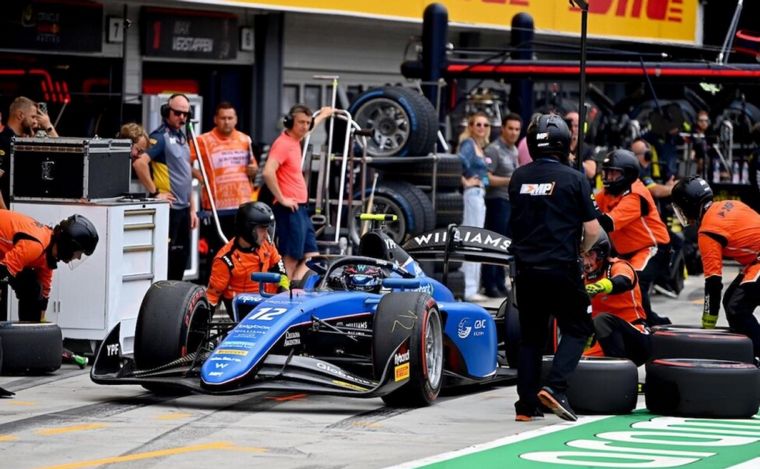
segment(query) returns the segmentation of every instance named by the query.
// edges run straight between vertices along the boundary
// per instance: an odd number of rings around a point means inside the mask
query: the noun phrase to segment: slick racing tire
[[[570,404],[574,411],[580,414],[590,414],[617,415],[630,413],[636,406],[638,395],[638,373],[636,365],[628,359],[608,357],[582,357],[576,369],[568,380],[567,396]],[[544,356],[542,364],[542,382],[546,382],[552,364],[553,356]]]
[[[383,87],[369,90],[357,97],[348,110],[361,128],[372,131],[372,136],[367,139],[367,155],[374,157],[411,156],[426,155],[435,149],[438,129],[438,122],[436,110],[426,98],[414,90],[401,87]],[[337,137],[341,134],[336,132]]]
[[[646,365],[645,399],[647,408],[653,413],[662,415],[705,418],[750,418],[757,413],[760,400],[760,369],[751,364],[720,360],[684,359],[656,359]]]
[[[55,323],[9,322],[0,322],[0,339],[2,346],[2,372],[6,374],[22,373],[37,374],[49,373],[58,370],[62,364],[63,341],[61,328]]]
[[[497,313],[497,318],[504,317],[505,329],[504,341],[505,345],[506,357],[509,368],[517,370],[521,335],[519,316],[519,312],[512,302],[512,293],[510,290],[509,294],[502,303]]]
[[[142,302],[136,324],[134,351],[135,364],[138,370],[149,370],[176,360],[198,350],[206,334],[207,325],[211,310],[203,287],[188,282],[172,281],[158,281],[150,287]],[[151,391],[164,393],[171,390],[161,385],[144,386]]]
[[[703,329],[696,327],[670,325],[668,326],[656,326],[652,335],[652,354],[651,359],[666,358],[686,358],[736,361],[746,363],[753,363],[753,347],[752,342],[748,337],[741,334],[731,333],[727,328]]]
[[[372,358],[376,376],[379,380],[386,364],[390,360],[387,372],[393,374],[391,380],[399,381],[408,378],[408,382],[381,398],[387,405],[395,407],[421,407],[431,405],[439,394],[443,380],[443,322],[435,301],[427,294],[419,292],[401,292],[385,294],[378,305],[374,319],[373,348]],[[394,353],[399,345],[404,343],[408,337],[408,348],[402,346],[398,352]],[[402,360],[408,355],[407,361]]]

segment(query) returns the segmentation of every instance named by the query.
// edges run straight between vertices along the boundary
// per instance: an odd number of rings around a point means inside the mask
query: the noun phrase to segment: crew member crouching
[[[221,300],[224,304],[228,314],[232,319],[232,300],[237,293],[259,293],[259,283],[251,280],[251,274],[257,272],[267,272],[280,273],[282,277],[279,285],[267,284],[264,291],[275,294],[278,288],[289,289],[289,281],[280,255],[270,238],[269,231],[270,225],[274,223],[274,216],[270,207],[261,202],[247,202],[239,206],[235,219],[235,228],[236,236],[220,249],[213,261],[207,293],[209,302],[215,309]]]
[[[601,232],[600,237],[589,251],[583,254],[585,288],[591,298],[592,318],[595,332],[590,347],[584,352],[584,356],[605,356],[631,359],[638,367],[646,362],[651,354],[651,338],[646,323],[646,314],[642,305],[642,296],[636,272],[628,262],[610,256],[611,245],[606,234]]]

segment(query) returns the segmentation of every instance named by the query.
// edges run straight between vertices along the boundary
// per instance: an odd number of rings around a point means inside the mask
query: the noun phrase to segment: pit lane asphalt
[[[181,397],[157,397],[138,386],[101,386],[90,382],[88,369],[80,370],[73,365],[64,365],[58,372],[44,376],[1,376],[0,386],[15,392],[15,399],[0,399],[0,467],[20,469],[49,467],[66,468],[104,467],[131,468],[262,467],[299,468],[386,467],[561,423],[559,419],[550,415],[543,421],[518,424],[514,420],[515,387],[494,386],[477,388],[467,393],[445,392],[433,406],[421,409],[393,409],[385,407],[380,399],[353,399],[295,394],[263,393],[224,397],[193,395]],[[678,324],[700,324],[703,277],[689,277],[678,299],[670,299],[658,294],[652,299],[655,310]],[[728,267],[723,280],[727,284],[736,273],[736,268]],[[499,300],[491,300],[489,305],[498,306]],[[718,325],[726,325],[722,315]]]

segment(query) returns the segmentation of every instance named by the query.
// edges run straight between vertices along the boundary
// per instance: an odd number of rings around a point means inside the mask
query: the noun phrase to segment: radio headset
[[[160,115],[165,119],[169,119],[169,114],[171,109],[169,104],[174,98],[179,97],[184,97],[190,104],[190,99],[183,93],[175,93],[168,98],[166,103],[161,105],[160,110]],[[188,121],[193,120],[193,115],[192,106],[189,107],[189,113],[187,117]]]
[[[290,110],[288,114],[283,117],[283,126],[285,129],[292,130],[294,125],[295,114],[303,113],[311,117],[312,113],[310,109],[303,105],[294,105]],[[313,130],[314,123],[314,119],[312,119],[309,127],[309,131]]]

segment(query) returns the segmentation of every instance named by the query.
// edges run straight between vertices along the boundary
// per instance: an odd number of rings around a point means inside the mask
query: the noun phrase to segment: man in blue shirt
[[[148,150],[137,157],[133,163],[133,167],[140,181],[152,197],[170,201],[168,273],[167,277],[171,280],[182,280],[190,253],[190,233],[198,224],[198,219],[192,198],[192,177],[188,139],[183,130],[190,115],[190,101],[184,94],[173,94],[161,109],[163,124],[150,134],[151,146]]]

